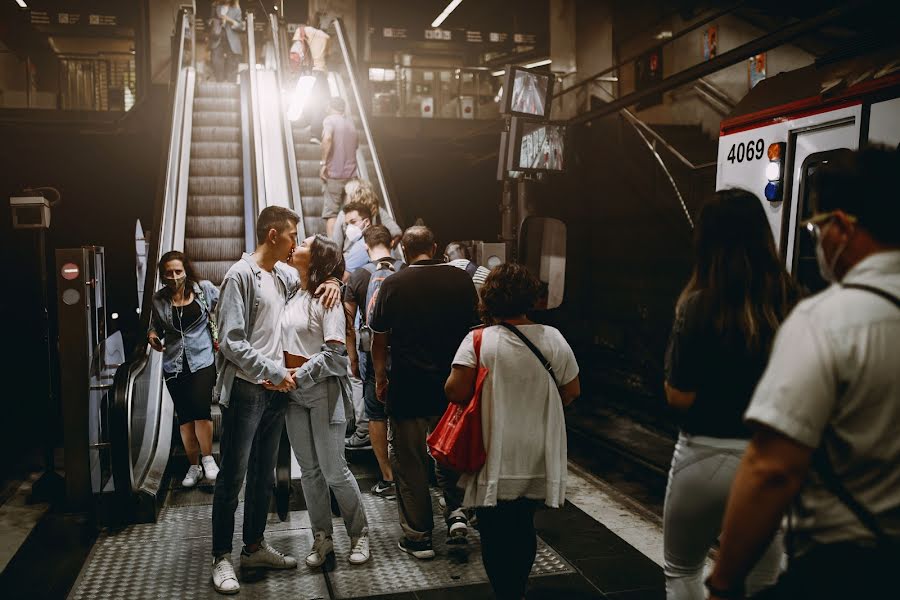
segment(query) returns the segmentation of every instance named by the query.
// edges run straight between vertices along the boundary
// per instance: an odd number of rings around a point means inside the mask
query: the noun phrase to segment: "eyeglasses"
[[[837,213],[837,211],[829,211],[827,212],[817,214],[801,222],[800,226],[804,226],[814,241],[820,239],[822,227],[829,222]],[[852,223],[856,223],[857,219],[854,215],[846,215],[847,219]]]

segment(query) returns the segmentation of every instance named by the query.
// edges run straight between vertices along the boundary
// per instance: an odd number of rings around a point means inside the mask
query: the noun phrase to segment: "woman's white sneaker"
[[[188,470],[186,475],[182,481],[182,486],[186,488],[194,487],[203,477],[203,468],[199,465],[191,465]]]
[[[211,482],[215,482],[216,479],[219,472],[219,468],[217,465],[213,456],[209,455],[210,456],[203,456],[201,461],[205,479]]]
[[[225,555],[213,560],[212,581],[217,592],[224,594],[236,594],[240,591],[240,586],[232,564],[230,556]]]
[[[350,563],[356,565],[365,563],[370,559],[369,536],[365,533],[359,537],[351,539],[351,551],[348,559]]]
[[[315,568],[322,566],[330,555],[334,552],[333,540],[323,532],[316,533],[314,542],[310,552],[305,560],[308,567]]]
[[[242,550],[241,557],[241,569],[257,569],[261,568],[276,569],[289,569],[297,567],[297,560],[293,557],[285,554],[269,546],[267,542],[262,541],[259,547],[256,551],[251,553],[247,551],[246,547]]]

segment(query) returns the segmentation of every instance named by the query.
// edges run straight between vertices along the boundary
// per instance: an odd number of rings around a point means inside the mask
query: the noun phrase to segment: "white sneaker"
[[[240,590],[240,586],[232,564],[230,556],[226,555],[213,560],[212,581],[217,592],[230,595],[237,594]]]
[[[333,540],[323,532],[316,533],[314,542],[310,552],[305,560],[307,566],[314,568],[319,567],[324,564],[330,554],[334,552]]]
[[[212,455],[208,456],[203,456],[201,460],[203,470],[206,480],[213,482],[215,481],[219,472],[219,469]]]
[[[194,487],[203,477],[203,468],[199,465],[191,465],[188,470],[186,475],[182,481],[182,486],[186,488]]]
[[[351,539],[351,551],[348,559],[350,563],[356,565],[366,563],[370,558],[370,551],[368,534],[365,533],[359,537]]]
[[[276,569],[289,569],[297,567],[297,561],[294,557],[284,554],[268,545],[265,541],[262,541],[257,551],[250,553],[247,552],[246,547],[241,551],[241,560],[240,565],[242,569],[257,569],[261,568]]]

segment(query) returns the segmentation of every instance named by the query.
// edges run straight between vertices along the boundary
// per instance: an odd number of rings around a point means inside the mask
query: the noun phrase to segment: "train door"
[[[858,113],[795,129],[789,132],[788,145],[793,156],[791,161],[792,167],[789,171],[791,177],[787,190],[789,205],[783,216],[781,247],[783,251],[786,266],[802,284],[810,286],[812,292],[825,286],[818,278],[815,260],[815,249],[806,235],[799,235],[799,223],[810,215],[812,209],[809,205],[809,178],[816,169],[826,162],[832,152],[842,150],[854,150],[858,147],[859,135]],[[801,276],[811,281],[802,281]]]

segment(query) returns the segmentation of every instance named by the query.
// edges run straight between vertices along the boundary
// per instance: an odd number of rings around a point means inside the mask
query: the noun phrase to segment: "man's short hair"
[[[343,98],[339,97],[332,97],[329,101],[329,108],[341,114],[345,112],[346,108],[346,104]]]
[[[365,204],[361,202],[349,202],[343,207],[343,211],[345,215],[351,212],[356,211],[362,218],[366,218],[371,220],[372,216],[370,208]]]
[[[386,226],[378,224],[368,227],[363,234],[364,242],[367,248],[372,249],[378,246],[383,246],[387,248],[390,248],[392,237],[390,232]]]
[[[423,225],[417,225],[407,228],[402,236],[401,243],[407,259],[421,255],[433,256],[435,240],[433,232],[427,227]]]
[[[900,152],[881,146],[872,146],[856,152],[846,151],[840,153],[819,169],[812,177],[812,206],[819,212],[828,212],[840,209],[857,218],[857,223],[881,243],[889,245],[900,245],[900,160]]]
[[[288,228],[291,222],[295,225],[299,223],[300,219],[299,215],[294,211],[284,207],[278,206],[268,206],[261,211],[257,219],[256,226],[256,230],[257,244],[261,244],[266,239],[270,229],[275,229],[279,234],[283,232]]]
[[[467,249],[460,241],[452,241],[445,248],[444,253],[448,258],[450,260],[466,259],[471,260],[467,251]]]

